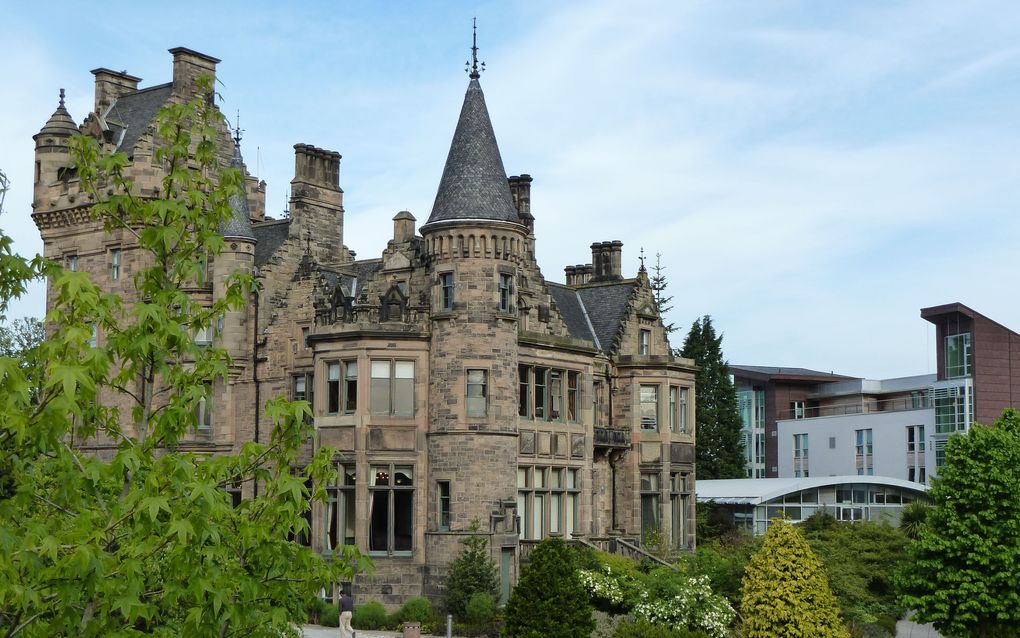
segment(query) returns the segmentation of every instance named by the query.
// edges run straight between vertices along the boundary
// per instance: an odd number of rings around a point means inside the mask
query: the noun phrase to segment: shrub
[[[333,627],[339,627],[339,611],[338,606],[327,603],[325,607],[321,611],[319,617],[319,624],[324,626]]]
[[[622,620],[616,625],[612,638],[708,638],[708,634],[700,631],[691,631],[685,628],[666,626],[652,623],[646,619],[641,618],[634,621],[628,619]]]
[[[506,606],[504,633],[515,638],[589,638],[594,628],[594,623],[588,595],[580,582],[573,555],[561,538],[553,537],[544,540],[535,547]]]
[[[472,535],[463,540],[464,549],[451,563],[446,583],[445,607],[447,611],[460,621],[465,619],[467,605],[473,594],[481,592],[489,594],[497,599],[499,592],[498,570],[488,551],[488,542],[484,536]],[[472,531],[478,530],[478,522],[473,522]]]
[[[634,614],[655,624],[680,627],[693,631],[700,631],[715,638],[722,638],[727,635],[728,629],[736,614],[725,597],[712,592],[708,578],[704,576],[693,577],[665,568],[660,568],[650,573],[644,580],[646,591],[641,602],[634,607]]]
[[[431,602],[427,598],[421,597],[414,597],[407,600],[395,616],[397,623],[410,622],[429,623],[434,620],[435,616]]]
[[[821,563],[799,531],[788,522],[774,518],[765,536],[761,548],[752,558],[747,567],[743,583],[742,614],[745,638],[779,638],[787,636],[825,636],[833,638],[849,638],[849,634],[841,621],[838,608]]]
[[[466,608],[465,618],[470,624],[478,626],[491,623],[495,616],[496,612],[496,598],[490,594],[483,592],[477,592],[471,596]]]
[[[355,606],[352,618],[352,625],[360,629],[379,629],[386,626],[388,617],[384,607],[379,601],[370,601],[363,604]]]

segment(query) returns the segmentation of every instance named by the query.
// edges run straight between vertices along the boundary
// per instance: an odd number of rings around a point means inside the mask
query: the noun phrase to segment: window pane
[[[648,386],[642,385],[640,388],[640,409],[641,427],[645,430],[658,430],[658,386]]]
[[[535,376],[534,384],[535,390],[535,406],[534,415],[536,419],[545,418],[546,414],[545,408],[546,404],[546,374],[548,370],[545,368],[535,368],[534,372]]]
[[[390,414],[390,361],[372,361],[371,366],[371,370],[372,376],[370,389],[371,399],[371,412],[374,414]]]
[[[409,466],[398,466],[394,468],[394,486],[413,486],[413,468]]]
[[[467,386],[466,391],[467,397],[466,408],[468,416],[480,417],[486,415],[487,374],[487,370],[467,370]]]
[[[341,494],[344,502],[344,545],[355,545],[355,499],[353,491],[346,491]]]
[[[394,506],[394,528],[393,532],[394,540],[393,551],[411,551],[413,536],[413,491],[407,490],[395,490],[393,494]]]
[[[567,420],[575,423],[578,419],[578,408],[579,402],[578,381],[579,375],[575,372],[567,372],[568,383],[567,412]]]
[[[550,495],[550,512],[549,531],[552,533],[557,533],[561,532],[562,502],[562,494],[558,493],[554,493]]]
[[[530,417],[530,367],[526,366],[519,366],[519,417]]]
[[[578,532],[577,522],[579,517],[579,499],[578,494],[574,493],[567,494],[566,525],[566,531],[573,533]]]
[[[344,367],[345,378],[344,395],[344,412],[347,414],[352,414],[356,411],[357,399],[357,361],[351,361],[345,362]]]
[[[527,475],[527,468],[518,468],[517,473],[517,485],[520,489],[528,486]]]
[[[386,551],[388,547],[389,513],[389,490],[377,490],[371,492],[370,505],[370,540],[369,547],[370,551]]]
[[[550,415],[549,416],[550,420],[562,420],[562,372],[558,370],[552,370],[549,374]]]
[[[371,480],[370,485],[375,486],[385,486],[390,484],[389,468],[386,466],[373,466],[371,469]]]
[[[393,414],[399,416],[413,416],[414,412],[414,381],[413,377],[401,377],[394,380],[393,405]]]
[[[532,534],[531,538],[538,539],[544,537],[544,507],[545,503],[543,494],[534,494],[534,515],[532,519],[533,524],[532,529]]]

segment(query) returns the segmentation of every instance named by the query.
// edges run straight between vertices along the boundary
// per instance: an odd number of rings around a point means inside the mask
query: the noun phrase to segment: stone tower
[[[528,230],[517,213],[475,69],[471,77],[431,215],[421,230],[432,284],[431,342],[427,445],[429,470],[440,491],[448,490],[453,506],[452,520],[441,522],[440,531],[429,535],[427,553],[429,568],[444,567],[460,550],[461,535],[477,520],[481,533],[487,533],[494,558],[517,547],[515,512],[518,432],[517,425],[518,318],[515,293]]]

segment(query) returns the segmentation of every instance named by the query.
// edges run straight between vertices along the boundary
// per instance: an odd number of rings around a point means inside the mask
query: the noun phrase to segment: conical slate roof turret
[[[231,216],[221,226],[220,231],[225,239],[236,239],[256,241],[250,217],[250,209],[242,185],[242,192],[235,194],[230,197]],[[230,166],[239,170],[243,179],[245,175],[245,167],[240,150],[240,139],[235,137],[235,147]]]
[[[486,220],[521,223],[517,210],[513,203],[508,181],[486,106],[483,93],[476,73],[472,73],[433,208],[426,224],[456,220]]]
[[[33,139],[37,140],[44,135],[67,138],[80,132],[66,108],[64,101],[65,96],[64,89],[60,88],[59,106],[40,131]]]

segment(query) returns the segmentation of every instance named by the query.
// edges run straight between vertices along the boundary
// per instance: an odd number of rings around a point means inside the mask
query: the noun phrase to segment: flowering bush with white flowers
[[[624,601],[623,591],[608,565],[604,565],[601,571],[582,569],[578,571],[583,586],[596,601],[604,601],[612,605],[618,605]]]
[[[651,595],[646,591],[642,595],[642,599],[633,609],[636,616],[645,618],[654,624],[669,625],[679,625],[702,630],[714,638],[724,638],[727,634],[727,629],[735,617],[735,611],[725,598],[712,592],[708,578],[704,576],[685,577],[673,587],[674,595],[664,598]]]

